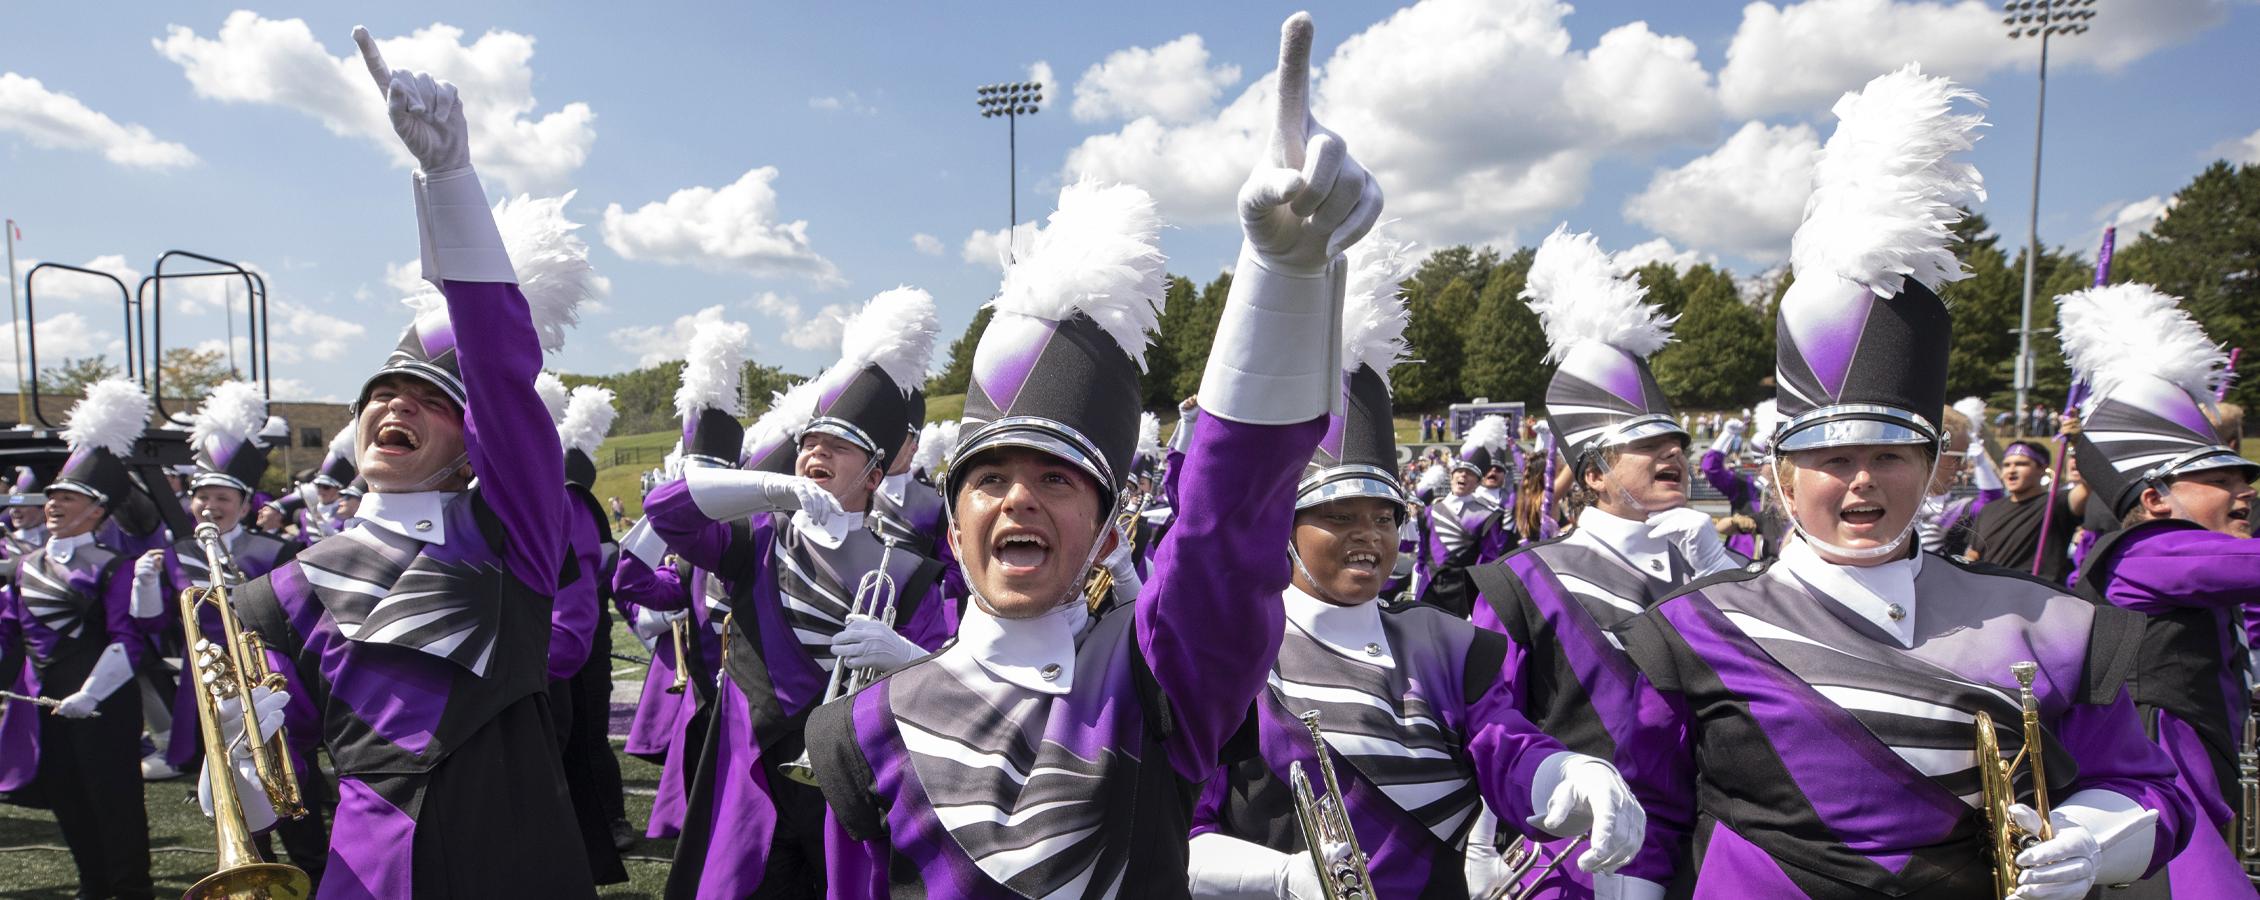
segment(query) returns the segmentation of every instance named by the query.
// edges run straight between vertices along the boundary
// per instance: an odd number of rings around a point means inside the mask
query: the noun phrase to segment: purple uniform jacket
[[[2035,661],[2051,798],[2059,801],[2087,788],[2114,791],[2157,813],[2152,865],[2162,864],[2182,846],[2195,820],[2164,753],[2147,741],[2126,684],[2141,635],[2136,617],[2079,600],[2038,582],[1926,555],[1914,580],[1913,647],[1907,648],[1777,563],[1712,578],[1633,619],[1619,633],[1631,655],[1684,720],[1678,764],[1695,769],[1698,818],[1691,875],[1693,897],[1970,897],[1990,891],[1992,863],[1978,797],[1973,714],[1990,713],[2003,754],[2015,754],[2024,746],[2012,662]]]
[[[2185,521],[2151,521],[2102,536],[2090,560],[2074,578],[2074,590],[2084,597],[2145,615],[2143,647],[2134,682],[2134,699],[2150,727],[2152,737],[2174,762],[2177,780],[2211,828],[2192,828],[2189,845],[2152,879],[2174,896],[2253,897],[2255,893],[2227,838],[2240,806],[2237,757],[2249,708],[2246,649],[2238,631],[2246,604],[2260,600],[2260,542],[2217,533]]]
[[[1292,426],[1256,426],[1200,415],[1181,465],[1175,517],[1136,602],[1097,618],[1078,636],[1071,690],[1063,695],[1035,692],[992,677],[967,653],[940,653],[822,708],[810,724],[812,757],[830,808],[829,891],[837,898],[885,898],[893,888],[939,898],[1098,895],[1117,888],[1137,894],[1184,895],[1187,841],[1199,786],[1216,770],[1218,749],[1244,721],[1274,659],[1284,626],[1280,596],[1290,578],[1282,548],[1290,535],[1294,485],[1326,425],[1323,418]]]
[[[1421,553],[1427,568],[1422,571],[1423,601],[1463,616],[1467,615],[1473,601],[1473,588],[1468,585],[1466,571],[1505,556],[1517,543],[1505,510],[1487,499],[1480,490],[1461,497],[1449,494],[1429,504],[1425,511],[1428,522],[1428,540]],[[1455,500],[1460,501],[1457,513],[1450,509]]]
[[[1565,537],[1529,546],[1473,573],[1478,595],[1471,622],[1506,636],[1511,650],[1505,657],[1503,681],[1511,690],[1514,707],[1571,750],[1607,760],[1617,767],[1648,814],[1642,851],[1620,872],[1656,883],[1669,883],[1682,859],[1693,823],[1692,784],[1672,751],[1682,727],[1675,713],[1624,652],[1616,631],[1637,614],[1652,607],[1684,585],[1693,567],[1674,549],[1666,551],[1670,571],[1662,576],[1644,571],[1589,532],[1574,531]],[[1583,896],[1591,894],[1591,876],[1566,863],[1540,879],[1536,896]],[[1549,841],[1549,856],[1565,851],[1570,841]]]
[[[641,607],[659,611],[689,610],[690,673],[680,694],[667,693],[679,665],[672,635],[664,635],[655,642],[646,681],[632,722],[626,751],[661,763],[662,769],[645,835],[650,838],[673,838],[681,832],[688,805],[688,791],[716,689],[716,663],[721,656],[720,616],[704,601],[708,586],[720,583],[684,562],[654,570],[632,554],[623,554],[614,579],[615,599],[626,607]],[[633,619],[633,608],[623,608],[623,615]]]
[[[366,521],[316,544],[240,592],[245,619],[265,636],[294,682],[290,690],[312,698],[339,781],[330,862],[322,885],[323,897],[394,897],[471,894],[593,896],[593,886],[562,779],[546,690],[552,601],[564,572],[570,504],[556,432],[532,386],[541,356],[524,297],[513,283],[444,282],[453,332],[424,333],[425,344],[453,341],[467,398],[462,437],[479,486],[444,505],[444,544],[423,544]]]
[[[32,550],[17,562],[0,607],[0,673],[12,674],[17,693],[62,700],[77,691],[108,644],[120,645],[137,671],[150,651],[145,631],[151,624],[131,617],[132,560],[96,542],[76,546],[68,562],[53,560],[45,547]],[[49,714],[35,704],[10,700],[0,712],[0,792],[27,788],[39,771],[39,717]]]
[[[600,618],[601,606],[599,580],[610,582],[606,570],[610,534],[599,534],[597,519],[584,513],[584,506],[576,497],[564,511],[567,521],[567,548],[573,562],[574,576],[557,589],[552,606],[549,650],[548,675],[552,680],[569,678],[587,662]]]
[[[761,885],[779,823],[774,793],[762,771],[792,758],[774,753],[778,742],[794,737],[824,692],[833,659],[827,642],[841,627],[857,584],[881,556],[882,541],[870,530],[851,531],[839,550],[828,552],[799,534],[784,513],[731,522],[712,521],[695,504],[685,482],[677,481],[656,489],[645,504],[653,528],[683,559],[727,583],[731,617],[730,633],[723,636],[728,662],[699,759],[670,887],[695,882],[699,897],[740,897]],[[895,550],[887,559],[899,592],[897,631],[929,651],[948,638],[938,564],[907,550]]]
[[[1318,641],[1290,622],[1266,691],[1256,702],[1254,714],[1223,750],[1223,769],[1209,780],[1195,814],[1193,834],[1215,831],[1282,851],[1306,852],[1289,785],[1290,768],[1297,763],[1321,791],[1315,748],[1298,714],[1315,708],[1358,840],[1368,859],[1374,897],[1468,897],[1464,868],[1464,837],[1485,802],[1505,821],[1521,828],[1532,813],[1531,785],[1538,765],[1565,748],[1523,717],[1502,663],[1513,652],[1506,638],[1430,607],[1413,606],[1381,613],[1393,668],[1376,667]],[[1547,837],[1531,827],[1532,838]]]

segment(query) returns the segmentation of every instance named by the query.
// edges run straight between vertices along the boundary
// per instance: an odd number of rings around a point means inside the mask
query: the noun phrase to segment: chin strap
[[[467,451],[460,453],[450,462],[414,485],[395,491],[402,493],[414,493],[435,490],[437,486],[457,473],[469,460]]]
[[[1340,606],[1350,605],[1341,602],[1320,586],[1318,581],[1307,568],[1292,540],[1288,544],[1288,552],[1297,572],[1301,574],[1304,580],[1310,587],[1310,593],[1318,599],[1331,605]]]
[[[1831,555],[1845,559],[1861,561],[1888,557],[1901,551],[1921,520],[1920,507],[1909,519],[1895,537],[1883,544],[1870,548],[1850,548],[1820,539],[1802,524],[1781,485],[1781,479],[1777,470],[1771,479],[1774,493],[1780,503],[1783,514],[1792,528],[1801,538]],[[1932,470],[1924,482],[1926,489],[1935,476],[1943,454],[1934,453]],[[1780,461],[1778,456],[1773,465],[1777,469]]]

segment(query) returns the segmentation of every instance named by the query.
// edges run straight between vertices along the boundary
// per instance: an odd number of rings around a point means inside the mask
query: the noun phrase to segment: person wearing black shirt
[[[2003,451],[2000,472],[2007,495],[1980,510],[1972,526],[1973,534],[1965,558],[2035,575],[2055,584],[2065,584],[2071,571],[2069,547],[2084,512],[2087,496],[2085,484],[2076,484],[2050,494],[2043,480],[2052,460],[2049,447],[2039,441],[2025,440],[2012,443]],[[2036,553],[2040,564],[2035,571]]]

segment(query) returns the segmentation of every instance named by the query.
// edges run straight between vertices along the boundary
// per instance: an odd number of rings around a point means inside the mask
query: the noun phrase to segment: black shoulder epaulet
[[[859,841],[875,841],[886,833],[884,814],[872,789],[876,777],[854,733],[853,708],[858,695],[847,695],[821,705],[809,715],[804,733],[808,754],[822,794],[836,819],[849,836]]]

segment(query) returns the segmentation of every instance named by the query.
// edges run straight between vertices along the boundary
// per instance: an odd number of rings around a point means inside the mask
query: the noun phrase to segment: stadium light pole
[[[1004,234],[1008,257],[1011,253],[1013,231],[1017,227],[1016,146],[1017,117],[1037,114],[1043,99],[1041,85],[1032,81],[984,85],[977,88],[977,102],[983,118],[1005,117],[1008,121],[1008,223]]]
[[[2091,29],[2087,23],[2095,17],[2094,0],[2008,0],[2002,6],[2009,39],[2036,38],[2039,45],[2039,80],[2036,108],[2031,202],[2028,213],[2028,237],[2020,318],[2018,355],[2014,381],[2017,422],[2025,421],[2033,379],[2032,334],[2032,311],[2036,286],[2037,258],[2040,252],[2037,233],[2046,91],[2046,75],[2049,41],[2053,36],[2083,34]]]

